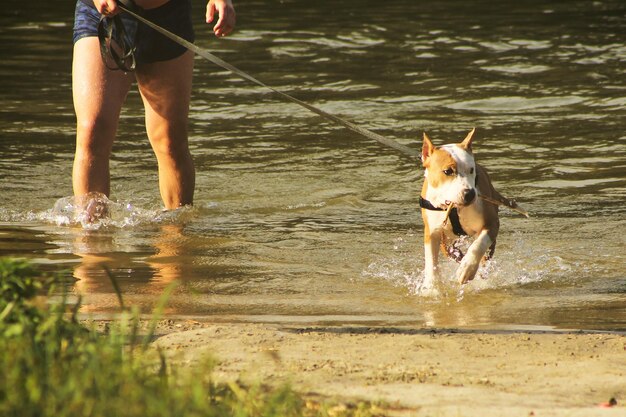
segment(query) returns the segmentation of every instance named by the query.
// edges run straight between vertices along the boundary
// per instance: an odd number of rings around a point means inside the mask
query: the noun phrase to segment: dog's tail
[[[479,195],[481,199],[495,205],[507,207],[528,218],[530,214],[524,209],[518,205],[515,199],[510,199],[506,198],[494,189],[494,193],[493,198],[487,197],[483,195]]]

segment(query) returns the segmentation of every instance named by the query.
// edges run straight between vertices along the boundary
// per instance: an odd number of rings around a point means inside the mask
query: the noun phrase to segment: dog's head
[[[425,182],[427,182],[427,197],[434,206],[444,207],[450,204],[461,206],[469,205],[474,201],[477,195],[476,185],[476,164],[472,152],[472,140],[475,129],[472,129],[461,143],[445,145],[436,148],[426,133],[424,133],[424,141],[422,151],[422,162],[425,169]]]

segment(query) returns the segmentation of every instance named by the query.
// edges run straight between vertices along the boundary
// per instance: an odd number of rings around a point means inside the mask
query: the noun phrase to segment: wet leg
[[[99,45],[97,37],[86,37],[76,42],[74,49],[72,75],[72,85],[74,105],[77,119],[76,148],[73,169],[73,188],[75,196],[80,197],[91,192],[98,192],[109,196],[110,188],[109,159],[117,128],[121,108],[132,82],[132,76],[119,71],[111,71],[105,66],[100,57]]]
[[[136,76],[145,109],[147,133],[158,162],[159,184],[162,199],[166,208],[171,209],[192,204],[195,184],[195,171],[188,145],[188,118],[192,79],[193,63],[193,53],[188,51],[173,60],[144,64],[137,68]]]
[[[437,295],[436,282],[439,278],[438,271],[437,273],[439,252],[441,241],[441,234],[439,229],[438,229],[431,233],[427,227],[424,233],[425,264],[424,273],[424,280],[420,290],[423,295]]]

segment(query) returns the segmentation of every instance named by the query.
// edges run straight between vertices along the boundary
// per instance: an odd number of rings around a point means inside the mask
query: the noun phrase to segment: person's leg
[[[172,209],[192,204],[195,184],[195,171],[188,145],[188,116],[192,83],[193,61],[193,53],[189,51],[178,57],[170,60],[137,65],[136,77],[145,108],[146,126],[148,136],[158,162],[159,184],[161,195],[166,209]]]
[[[109,70],[101,59],[98,37],[89,36],[78,40],[74,46],[72,74],[72,83],[74,106],[77,119],[76,148],[73,169],[73,188],[75,196],[79,197],[91,192],[99,192],[108,196],[110,192],[109,159],[117,128],[120,111],[133,79],[131,75],[118,71]]]

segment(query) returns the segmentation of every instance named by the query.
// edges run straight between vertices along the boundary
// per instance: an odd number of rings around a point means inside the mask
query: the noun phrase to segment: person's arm
[[[215,35],[219,37],[225,36],[232,32],[235,26],[236,17],[234,8],[231,0],[209,0],[206,10],[206,23],[212,23],[217,13],[218,17],[217,22],[213,28]],[[112,0],[99,0],[102,1],[114,1]]]

